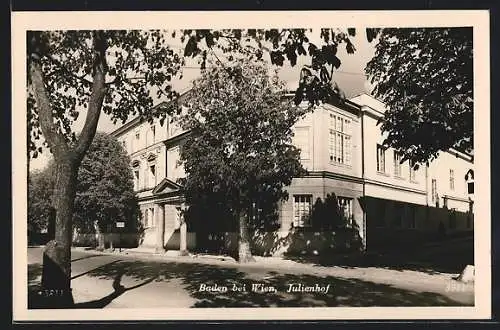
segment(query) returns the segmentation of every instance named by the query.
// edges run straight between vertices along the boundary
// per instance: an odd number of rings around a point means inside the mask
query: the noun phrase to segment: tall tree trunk
[[[255,260],[252,256],[250,246],[250,239],[248,229],[248,220],[245,212],[239,211],[237,213],[239,220],[239,229],[238,252],[238,259],[239,263],[255,262]]]
[[[32,33],[29,42],[31,46],[29,56],[29,73],[38,111],[40,127],[47,143],[52,151],[57,169],[57,176],[54,191],[54,207],[56,211],[56,218],[55,239],[47,244],[44,252],[42,281],[43,293],[50,298],[47,302],[48,306],[57,308],[70,307],[73,303],[70,285],[71,279],[71,255],[72,221],[77,176],[79,166],[89,147],[95,135],[104,97],[106,93],[105,78],[107,67],[105,58],[106,46],[104,31],[93,31],[94,62],[92,75],[93,79],[85,123],[75,146],[70,146],[67,142],[65,136],[61,133],[54,121],[54,116],[50,98],[45,83],[45,79],[41,64],[41,58],[45,56],[43,42],[39,37],[39,33]]]
[[[99,224],[99,223],[96,224],[97,240],[98,240],[97,249],[99,251],[103,251],[105,248],[104,236]]]
[[[56,209],[55,226],[56,226],[55,237],[46,246],[43,253],[43,262],[42,285],[45,295],[54,298],[49,307],[55,307],[59,308],[70,307],[73,303],[70,281],[71,277],[71,252],[72,230],[72,221],[78,169],[77,163],[72,159],[68,159],[56,163],[57,171],[53,197],[54,208]]]

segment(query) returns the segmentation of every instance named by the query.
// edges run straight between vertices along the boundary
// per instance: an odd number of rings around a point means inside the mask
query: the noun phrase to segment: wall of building
[[[400,175],[396,175],[395,167],[399,162],[394,161],[395,150],[391,148],[385,149],[383,160],[384,158],[385,168],[383,171],[377,168],[377,145],[382,145],[384,138],[377,123],[377,119],[365,113],[370,110],[365,107],[363,116],[364,138],[365,179],[373,183],[373,187],[367,194],[371,196],[384,198],[389,196],[385,195],[390,193],[391,199],[399,199],[399,193],[404,200],[416,203],[425,204],[425,197],[416,196],[410,197],[407,193],[411,191],[426,192],[426,171],[425,166],[420,166],[414,173],[414,177],[410,179],[410,165],[408,160],[400,164]],[[378,182],[384,185],[376,187]],[[391,189],[385,189],[382,187],[394,187]],[[379,163],[381,163],[381,159],[379,156]]]
[[[408,203],[402,203],[399,201],[367,197],[363,199],[363,206],[366,212],[367,228],[367,249],[372,250],[382,248],[393,248],[402,249],[410,247],[414,244],[422,242],[440,240],[459,235],[472,235],[474,224],[474,219],[473,214],[467,212],[453,211],[448,209]]]
[[[436,205],[436,201],[439,200],[438,205],[441,207],[445,206],[445,199],[447,199],[446,206],[449,210],[454,208],[460,211],[465,212],[469,210],[469,197],[472,197],[468,194],[465,177],[468,171],[473,168],[473,164],[461,157],[448,152],[441,152],[436,160],[429,164],[428,187],[429,187],[428,196],[429,204]],[[436,189],[437,199],[432,197],[432,180],[435,180],[436,184]],[[450,170],[453,170],[453,188],[451,187]]]

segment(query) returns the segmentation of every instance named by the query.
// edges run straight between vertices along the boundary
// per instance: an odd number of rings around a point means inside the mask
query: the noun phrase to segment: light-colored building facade
[[[392,149],[383,147],[383,137],[377,122],[383,116],[385,109],[383,104],[369,95],[361,94],[341,104],[322,104],[295,125],[293,142],[301,151],[301,161],[308,173],[306,177],[294,178],[287,190],[290,197],[279,206],[279,229],[275,234],[282,238],[287,236],[292,228],[311,226],[309,215],[317,199],[324,200],[329,194],[334,193],[345,216],[358,230],[365,249],[389,242],[391,237],[398,237],[405,240],[431,235],[444,227],[449,232],[460,230],[473,230],[472,210],[473,160],[471,156],[455,151],[443,152],[428,166],[421,166],[416,171],[406,162],[400,163],[400,156]],[[162,250],[192,249],[197,245],[196,233],[189,231],[182,219],[183,200],[176,180],[185,175],[179,160],[179,149],[186,134],[174,123],[166,120],[163,125],[134,120],[112,133],[129,152],[145,230],[142,245]],[[267,249],[272,254],[286,252],[286,245]]]

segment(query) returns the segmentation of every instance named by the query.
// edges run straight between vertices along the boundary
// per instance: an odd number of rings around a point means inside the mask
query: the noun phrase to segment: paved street
[[[320,307],[351,306],[443,306],[474,305],[473,284],[463,284],[452,280],[450,274],[436,274],[407,270],[397,270],[378,267],[348,267],[334,266],[326,267],[289,261],[260,258],[254,264],[242,265],[229,261],[187,257],[180,258],[148,255],[100,254],[80,249],[72,252],[72,287],[76,308],[209,307],[299,307],[315,306]],[[42,247],[28,248],[28,285],[33,292],[39,286],[42,270]]]

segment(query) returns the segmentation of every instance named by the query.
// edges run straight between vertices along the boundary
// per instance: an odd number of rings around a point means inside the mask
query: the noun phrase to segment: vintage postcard
[[[146,320],[304,320],[487,319],[491,317],[490,194],[489,12],[480,10],[406,11],[104,12],[12,12],[13,160],[13,316],[15,321]]]

